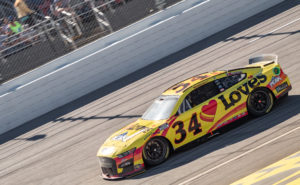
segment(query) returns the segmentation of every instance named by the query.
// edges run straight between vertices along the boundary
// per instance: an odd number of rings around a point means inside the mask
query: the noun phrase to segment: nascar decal
[[[224,95],[219,96],[218,99],[220,99],[225,107],[225,111],[226,110],[230,108],[240,101],[242,97],[242,94],[247,95],[250,93],[250,88],[252,89],[255,87],[260,85],[260,83],[263,83],[267,81],[267,77],[264,75],[259,75],[245,83],[239,87],[235,91],[231,92],[227,100],[224,96]]]

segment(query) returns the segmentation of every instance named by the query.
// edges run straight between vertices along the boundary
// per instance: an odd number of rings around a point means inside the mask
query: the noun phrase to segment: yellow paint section
[[[300,151],[298,152],[293,154],[269,166],[250,175],[230,185],[251,185],[256,183],[261,184],[262,184],[263,180],[265,184],[266,183],[265,179],[266,180],[270,178],[275,178],[282,174],[287,173],[287,176],[281,179],[274,183],[274,182],[271,184],[276,185],[282,184],[293,185],[300,185]]]
[[[198,83],[205,82],[205,80],[211,79],[211,77],[213,77],[223,73],[225,74],[225,71],[215,71],[213,72],[205,73],[194,76],[176,84],[171,87],[164,92],[163,95],[180,95],[184,94],[184,91],[189,88],[194,86],[197,84],[202,85]]]

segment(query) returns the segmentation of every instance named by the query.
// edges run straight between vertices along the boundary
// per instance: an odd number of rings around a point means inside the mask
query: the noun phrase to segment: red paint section
[[[142,154],[144,145],[135,150],[134,155],[134,161],[138,161],[138,160],[142,159]]]
[[[200,119],[203,121],[209,122],[213,122],[214,121],[214,117],[208,117],[201,112],[200,113]]]
[[[169,127],[164,130],[162,134],[162,136],[166,136],[167,133],[169,129],[175,121],[177,118],[177,116],[173,116],[171,117],[172,119],[167,120],[169,121],[168,125],[169,123]]]
[[[231,123],[239,119],[248,115],[248,112],[244,112],[231,119],[226,121],[225,122],[218,125],[217,124],[217,129],[218,129]]]
[[[217,126],[218,125],[223,122],[231,116],[237,112],[245,108],[246,108],[246,103],[247,102],[243,103],[240,105],[236,107],[224,116],[211,127],[211,129],[206,133],[211,133]]]
[[[269,89],[273,91],[274,89],[284,81],[286,80],[287,76],[285,73],[283,73],[282,69],[281,72],[279,76],[274,76],[271,78],[275,77],[276,79],[276,77],[280,77],[281,79],[281,80],[271,86],[272,80],[272,78],[271,80],[267,86]]]
[[[207,104],[209,105],[204,105],[201,110],[204,114],[211,115],[215,115],[217,108],[217,102],[216,100],[212,100]]]

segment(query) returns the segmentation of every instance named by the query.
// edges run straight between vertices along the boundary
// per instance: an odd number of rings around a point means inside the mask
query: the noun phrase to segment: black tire
[[[261,116],[266,114],[270,112],[273,107],[274,103],[274,98],[272,94],[268,89],[264,88],[260,88],[253,90],[249,96],[247,102],[247,106],[249,114],[253,116]]]
[[[158,137],[151,139],[145,144],[143,151],[143,155],[144,161],[147,165],[154,166],[159,164],[163,162],[169,157],[170,153],[170,147],[168,143],[165,139]]]

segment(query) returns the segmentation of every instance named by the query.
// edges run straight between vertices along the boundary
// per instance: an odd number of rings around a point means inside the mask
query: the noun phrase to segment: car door
[[[243,73],[240,71],[236,72],[230,72],[225,75],[227,76],[222,76],[216,79],[215,82],[220,92],[215,99],[218,103],[218,107],[216,115],[214,124],[207,130],[207,133],[212,133],[213,131],[247,115],[247,108],[246,103],[249,92],[250,94],[250,89],[247,82],[248,82],[247,73]]]
[[[193,89],[184,98],[179,106],[176,119],[172,125],[168,133],[169,137],[173,145],[176,148],[188,143],[206,134],[210,127],[213,126],[215,116],[217,108],[217,101],[221,101],[216,98],[216,97],[220,92],[219,88],[218,88],[213,79],[211,81]]]

